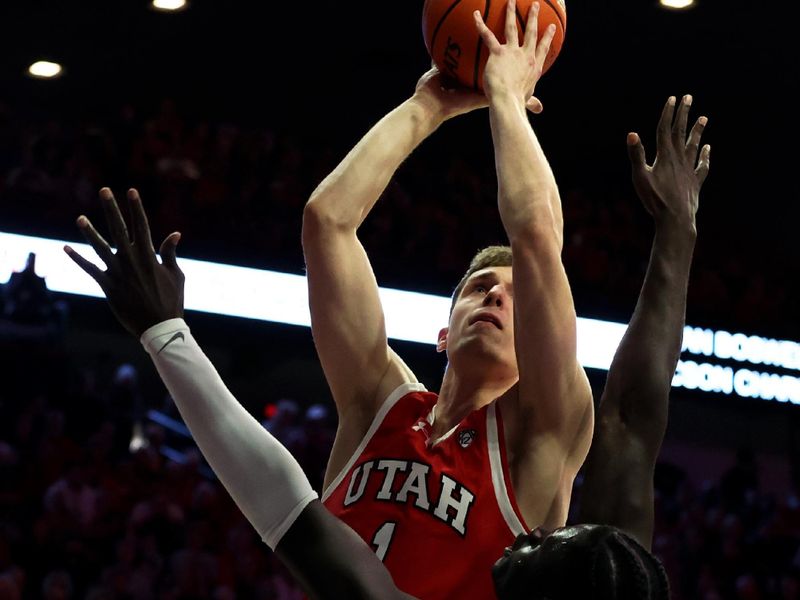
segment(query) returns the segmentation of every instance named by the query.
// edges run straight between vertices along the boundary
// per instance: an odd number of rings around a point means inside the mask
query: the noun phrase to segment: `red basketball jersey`
[[[404,384],[393,392],[385,401],[352,458],[323,494],[324,505],[357,532],[383,560],[399,589],[422,600],[487,600],[495,597],[490,568],[517,535],[528,531],[516,504],[510,482],[501,417],[495,402],[472,413],[433,446],[429,441],[437,395],[426,391],[421,384]]]

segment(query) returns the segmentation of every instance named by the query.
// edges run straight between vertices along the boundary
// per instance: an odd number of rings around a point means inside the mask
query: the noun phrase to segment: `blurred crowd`
[[[26,334],[0,326],[0,360],[4,368],[0,393],[0,600],[46,599],[137,600],[243,599],[299,600],[303,597],[293,580],[250,527],[206,465],[184,428],[170,398],[145,389],[135,366],[119,362],[110,349],[99,349],[97,354],[78,355],[49,330],[45,315]],[[675,600],[800,600],[800,486],[776,495],[762,492],[753,452],[743,448],[727,471],[697,483],[678,465],[663,463],[657,467],[654,550],[669,572]],[[296,455],[317,491],[320,487],[335,430],[332,407],[313,398],[282,399],[267,404],[257,418]],[[581,502],[578,478],[573,509]],[[4,313],[0,325],[12,319],[14,314]]]
[[[347,148],[328,139],[323,132],[294,131],[285,126],[214,121],[196,115],[167,99],[149,111],[128,103],[108,115],[81,121],[36,119],[0,105],[0,229],[75,238],[74,219],[80,213],[98,217],[97,190],[107,184],[120,191],[132,185],[140,189],[158,239],[174,230],[183,231],[182,253],[196,257],[301,272],[303,268],[300,233],[303,206],[313,189],[345,154]],[[505,240],[495,204],[496,187],[492,155],[465,151],[461,153],[448,149],[434,160],[421,149],[407,161],[360,232],[382,284],[449,294],[477,248]],[[702,220],[690,291],[689,321],[698,325],[725,328],[794,340],[800,330],[793,314],[800,303],[800,267],[779,258],[791,254],[792,243],[751,221],[751,213],[737,214],[720,206],[726,199],[705,195],[702,203],[714,205],[714,219]],[[651,223],[631,190],[627,174],[621,172],[616,182],[586,166],[586,175],[579,180],[559,176],[565,216],[564,260],[580,314],[626,320],[635,301],[649,254]],[[348,138],[353,143],[364,131],[351,131]],[[566,149],[549,151],[557,159]],[[716,192],[732,193],[720,185]]]
[[[4,327],[12,317],[0,317],[0,359],[4,368],[0,393],[0,600],[88,598],[93,600],[142,599],[264,599],[299,600],[303,597],[294,582],[241,515],[194,446],[169,397],[148,397],[135,366],[118,362],[105,348],[95,356],[78,356],[44,328],[23,330]],[[321,404],[302,405],[288,398],[265,406],[262,423],[300,459],[310,479],[319,490],[335,427],[328,407]]]

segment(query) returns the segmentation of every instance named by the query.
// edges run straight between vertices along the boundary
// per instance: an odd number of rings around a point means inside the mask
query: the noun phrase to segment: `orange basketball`
[[[504,27],[507,3],[488,0],[426,0],[423,9],[423,34],[427,50],[440,71],[461,83],[478,91],[482,91],[483,75],[488,53],[477,31],[473,16],[475,9],[480,11],[486,23],[501,43],[505,43]],[[566,30],[566,11],[565,0],[541,0],[538,25],[539,36],[543,35],[548,25],[552,23],[556,25],[556,32],[543,68],[545,72],[550,68],[561,50]],[[520,42],[522,42],[528,15],[533,0],[518,0],[516,9]]]

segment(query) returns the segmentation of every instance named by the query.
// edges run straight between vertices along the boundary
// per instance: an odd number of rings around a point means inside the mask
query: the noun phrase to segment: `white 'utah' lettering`
[[[428,480],[430,466],[420,462],[389,459],[366,461],[354,469],[351,474],[343,506],[351,505],[363,498],[370,477],[384,477],[375,495],[376,500],[408,504],[410,495],[414,497],[413,506],[448,524],[462,536],[466,534],[468,516],[475,498],[474,494],[457,481],[444,474],[440,475],[439,498],[430,498]],[[408,474],[403,481],[397,492],[395,482],[400,480],[404,474]],[[432,511],[432,499],[435,506]]]

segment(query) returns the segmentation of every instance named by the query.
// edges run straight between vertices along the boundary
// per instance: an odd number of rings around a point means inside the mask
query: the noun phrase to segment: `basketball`
[[[482,91],[483,74],[488,53],[476,29],[473,14],[476,9],[480,11],[486,24],[493,32],[501,43],[505,43],[504,29],[507,2],[491,2],[487,0],[426,0],[423,9],[423,36],[428,51],[440,72],[477,91]],[[565,36],[567,18],[565,0],[540,0],[538,31],[540,38],[551,23],[557,26],[550,50],[543,66],[543,73],[550,68],[560,52]],[[520,39],[522,44],[528,15],[534,0],[517,0],[516,12]]]

